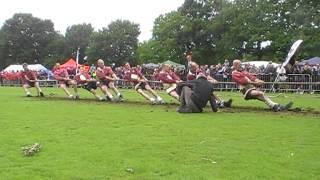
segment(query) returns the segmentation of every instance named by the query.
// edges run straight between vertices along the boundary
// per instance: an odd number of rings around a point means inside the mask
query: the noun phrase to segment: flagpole
[[[76,58],[76,74],[78,74],[78,67],[79,61],[79,57],[80,51],[79,53],[80,47],[78,47]]]
[[[297,52],[300,46],[303,41],[303,40],[300,39],[300,40],[295,41],[293,45],[291,47],[285,60],[280,67],[279,72],[277,72],[277,75],[275,80],[273,84],[272,85],[272,91],[275,92],[275,86],[274,88],[275,82],[276,84],[279,80],[280,73],[285,66],[289,63],[291,59]]]

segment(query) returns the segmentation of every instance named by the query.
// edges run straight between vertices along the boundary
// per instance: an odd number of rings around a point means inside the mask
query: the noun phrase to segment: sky
[[[10,18],[16,13],[31,13],[35,17],[43,19],[49,19],[53,21],[56,30],[63,34],[65,33],[67,27],[74,24],[91,23],[96,30],[106,27],[109,23],[118,19],[127,20],[140,24],[141,33],[139,37],[140,42],[150,39],[152,35],[153,22],[158,16],[175,10],[183,4],[184,0],[49,0],[5,0],[1,3],[0,10],[0,26],[2,26],[5,21]]]

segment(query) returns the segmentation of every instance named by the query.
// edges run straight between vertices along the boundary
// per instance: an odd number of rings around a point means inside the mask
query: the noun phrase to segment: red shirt
[[[74,79],[76,80],[77,84],[83,84],[87,83],[87,80],[91,79],[91,77],[88,73],[84,72],[83,73],[76,75]]]
[[[55,69],[54,72],[54,78],[59,81],[63,81],[65,77],[66,78],[69,78],[69,75],[66,69],[58,68],[60,69]]]
[[[232,77],[233,81],[237,83],[239,85],[244,85],[248,84],[248,82],[247,78],[251,80],[251,81],[255,81],[257,78],[256,79],[255,74],[250,73],[246,71],[241,71],[243,72],[237,71],[236,70],[232,72]]]
[[[139,79],[143,79],[143,76],[141,72],[138,68],[133,67],[133,68],[128,69],[124,69],[123,71],[124,77],[124,79],[132,82],[138,82]]]
[[[29,70],[25,71],[22,71],[20,75],[22,82],[25,83],[29,81],[27,80],[36,80],[36,72]]]
[[[196,79],[197,75],[200,73],[207,74],[205,72],[200,69],[198,69],[194,72],[193,72],[190,70],[187,75],[187,80],[190,81]]]
[[[97,68],[96,73],[97,78],[100,80],[105,80],[107,75],[107,77],[112,77],[112,76],[114,73],[111,67],[105,66],[102,68]]]
[[[163,82],[164,83],[170,84],[177,83],[175,82],[180,80],[180,78],[173,72],[160,71],[159,76],[159,80]]]

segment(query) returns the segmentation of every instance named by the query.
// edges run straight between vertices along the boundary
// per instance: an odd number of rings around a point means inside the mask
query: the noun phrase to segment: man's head
[[[124,68],[129,69],[131,68],[131,66],[129,62],[127,62],[124,64]]]
[[[163,64],[162,66],[162,70],[168,72],[170,71],[171,65],[169,64]]]
[[[196,79],[207,79],[207,76],[203,73],[199,73],[196,77]]]
[[[54,69],[60,69],[60,63],[56,63],[54,66]]]
[[[192,53],[193,52],[189,51],[185,53],[186,59],[189,63],[190,62],[192,61]]]
[[[105,67],[104,66],[104,61],[102,59],[98,59],[97,62],[97,66],[101,68]]]
[[[242,69],[241,66],[241,61],[239,59],[235,59],[233,62],[233,69],[236,70],[241,70]]]
[[[195,70],[199,69],[199,65],[197,63],[193,62],[192,63],[191,61],[190,66],[191,71],[197,71]]]
[[[27,63],[23,63],[22,66],[25,71],[29,70],[28,69],[28,64]]]
[[[187,55],[186,58],[188,62],[192,61],[192,55]]]

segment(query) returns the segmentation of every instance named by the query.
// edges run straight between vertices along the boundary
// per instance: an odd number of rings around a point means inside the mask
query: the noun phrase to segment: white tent
[[[28,68],[31,70],[35,71],[48,72],[49,70],[42,65],[40,64],[31,64],[27,66],[29,67]],[[8,67],[3,70],[3,72],[10,72],[15,71],[13,72],[21,71],[23,70],[22,65],[9,65]]]
[[[247,62],[243,62],[242,64],[246,64],[255,65],[257,67],[263,66],[266,67],[269,63],[269,61],[251,61]],[[273,66],[276,67],[280,65],[276,63],[274,63],[272,62]]]

